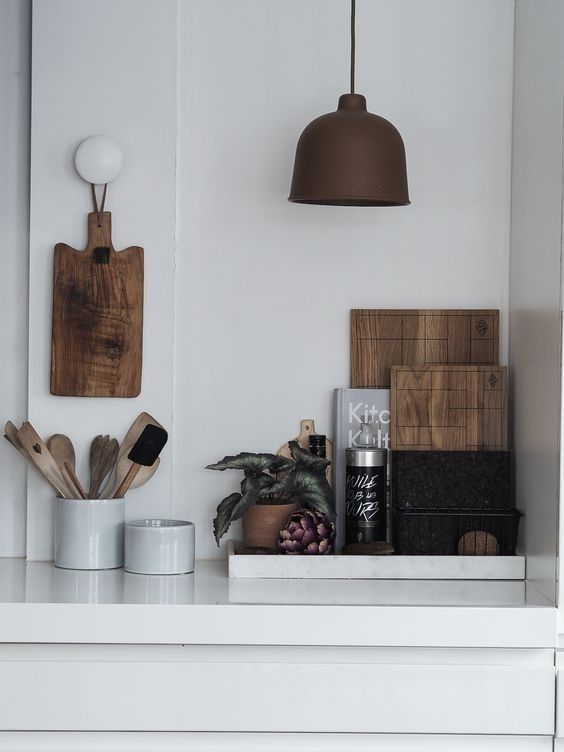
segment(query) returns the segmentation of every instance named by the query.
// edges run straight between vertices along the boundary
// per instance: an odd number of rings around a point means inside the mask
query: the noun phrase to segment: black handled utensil
[[[124,496],[142,466],[152,466],[160,454],[168,439],[168,434],[162,427],[150,424],[145,427],[137,440],[128,455],[128,459],[133,463],[123,480],[118,487],[112,498],[120,498]]]

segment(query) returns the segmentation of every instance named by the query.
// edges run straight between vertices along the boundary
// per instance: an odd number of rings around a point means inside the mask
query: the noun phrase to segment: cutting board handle
[[[313,419],[305,419],[300,421],[300,432],[299,439],[304,439],[310,435],[315,435],[316,433],[315,428],[315,424]]]
[[[96,248],[108,248],[114,251],[113,247],[111,233],[111,212],[93,212],[88,214],[88,242],[86,252],[94,253]]]

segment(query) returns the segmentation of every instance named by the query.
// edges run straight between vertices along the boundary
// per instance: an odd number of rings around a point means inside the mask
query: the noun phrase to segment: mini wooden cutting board
[[[507,446],[507,366],[465,366],[433,365],[420,368],[397,366],[391,368],[391,442],[393,450],[504,450]]]
[[[300,422],[300,434],[294,439],[301,448],[309,450],[309,437],[313,435],[318,435],[315,429],[315,424],[313,419],[302,419]],[[328,438],[326,438],[326,458],[332,462],[327,469],[327,476],[329,483],[332,483],[332,475],[334,452],[334,443]],[[291,452],[289,446],[289,442],[287,442],[277,450],[277,454],[286,457],[291,458]]]
[[[499,364],[499,310],[471,310],[453,309],[419,310],[364,309],[351,311],[351,387],[390,387],[390,366],[398,365],[423,366],[433,364]]]
[[[88,214],[88,246],[83,252],[62,243],[55,245],[54,267],[51,385],[51,394],[63,396],[98,397],[137,397],[141,390],[143,323],[143,298],[144,270],[143,247],[131,247],[119,252],[114,251],[111,238],[111,214],[106,212]]]

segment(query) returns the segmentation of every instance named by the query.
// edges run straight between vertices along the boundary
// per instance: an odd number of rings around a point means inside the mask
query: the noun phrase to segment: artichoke
[[[333,544],[335,536],[335,523],[323,513],[301,508],[290,516],[286,528],[280,531],[278,547],[281,554],[332,554]]]

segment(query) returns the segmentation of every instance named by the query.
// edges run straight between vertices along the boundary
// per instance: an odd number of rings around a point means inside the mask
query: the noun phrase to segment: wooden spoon
[[[113,498],[116,491],[128,473],[133,463],[128,457],[128,455],[146,426],[151,424],[163,428],[149,413],[143,412],[134,421],[120,445],[118,457],[114,471],[110,477],[103,491],[104,498]],[[152,476],[158,467],[160,461],[158,457],[152,466],[141,466],[130,486],[132,488],[138,487],[148,481]]]
[[[75,472],[76,466],[75,450],[72,442],[68,436],[61,434],[54,434],[46,442],[48,448],[59,467],[62,467],[66,461]]]
[[[91,476],[90,485],[88,492],[88,498],[93,499],[98,497],[101,486],[106,477],[112,470],[116,463],[119,451],[119,444],[116,438],[110,439],[109,435],[104,436],[100,435],[93,439],[90,450],[90,472]]]
[[[73,477],[76,469],[76,463],[75,452],[73,444],[69,437],[63,434],[56,434],[47,439],[47,447],[56,463],[63,478],[73,494],[73,498],[83,498],[80,484],[76,484]],[[70,466],[72,472],[70,476],[64,465]]]

